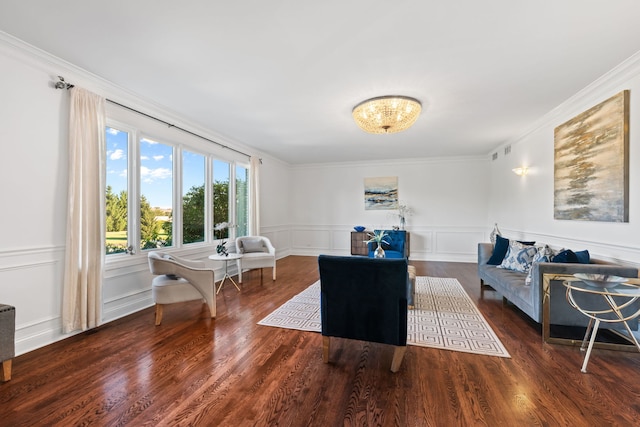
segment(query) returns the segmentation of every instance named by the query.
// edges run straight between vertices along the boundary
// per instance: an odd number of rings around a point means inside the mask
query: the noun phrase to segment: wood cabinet
[[[366,232],[361,232],[351,231],[351,255],[359,255],[368,256],[368,245],[364,242],[370,238]]]
[[[368,232],[361,232],[351,231],[351,255],[357,255],[368,256],[368,245],[364,242],[370,239]],[[409,258],[410,254],[410,233],[406,231],[405,252],[405,257]]]

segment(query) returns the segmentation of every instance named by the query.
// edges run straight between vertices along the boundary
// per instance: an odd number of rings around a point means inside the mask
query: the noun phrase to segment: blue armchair
[[[409,234],[404,230],[376,230],[373,232],[377,233],[383,231],[388,234],[385,238],[388,244],[383,243],[382,247],[385,252],[385,258],[409,258]],[[374,252],[377,247],[377,243],[368,243],[369,257],[374,257]]]
[[[320,255],[318,259],[321,285],[321,331],[323,338],[323,362],[329,363],[330,337],[345,338],[394,345],[394,351],[391,367],[391,372],[397,372],[401,364],[406,351],[408,304],[408,265],[406,259],[377,259],[362,257]]]

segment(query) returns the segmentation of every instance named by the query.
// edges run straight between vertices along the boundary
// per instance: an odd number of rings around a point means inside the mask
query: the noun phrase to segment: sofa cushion
[[[537,252],[537,249],[533,246],[526,245],[515,241],[510,243],[507,254],[499,267],[500,268],[526,273],[529,271],[534,256]]]
[[[554,255],[554,251],[546,244],[537,248],[537,251],[532,260],[531,266],[535,263],[544,262],[550,262]],[[532,269],[530,268],[525,281],[525,286],[530,286],[532,279]]]
[[[580,251],[574,252],[577,258],[579,263],[585,264],[589,264],[590,262],[590,255],[587,249],[582,251]]]
[[[510,240],[499,235],[496,235],[496,241],[491,256],[487,262],[487,264],[492,265],[500,265],[504,259],[507,253],[509,248]],[[535,245],[535,241],[512,241],[517,242],[523,245],[529,245],[527,246]]]
[[[243,239],[240,250],[241,253],[267,252],[267,248],[264,245],[262,239]]]
[[[496,235],[496,241],[493,252],[490,258],[487,262],[487,264],[492,265],[500,265],[502,262],[509,248],[509,240],[499,235]]]
[[[566,250],[563,250],[558,253],[553,257],[552,262],[557,263],[577,263],[579,262],[577,257],[573,251],[569,249],[564,249]]]

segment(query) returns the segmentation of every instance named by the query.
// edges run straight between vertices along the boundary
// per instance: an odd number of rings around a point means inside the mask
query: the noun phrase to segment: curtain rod
[[[224,149],[227,149],[250,158],[253,156],[213,140],[190,131],[161,119],[125,105],[107,98],[104,99],[110,103],[121,107],[154,120],[162,123],[166,125],[170,128],[174,128],[199,138],[215,144]],[[74,85],[66,82],[62,76],[58,76],[59,81],[54,84],[55,89],[70,89],[74,87]],[[258,160],[262,163],[262,159]]]

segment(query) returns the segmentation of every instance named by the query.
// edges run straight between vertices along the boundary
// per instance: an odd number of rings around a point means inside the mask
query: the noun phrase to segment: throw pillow
[[[500,265],[502,262],[509,248],[509,239],[504,238],[500,235],[496,235],[496,241],[493,252],[490,258],[487,262],[488,265]]]
[[[497,268],[501,268],[525,273],[529,271],[533,258],[537,251],[536,247],[529,245],[524,245],[519,242],[511,242],[507,254],[502,262]]]
[[[553,257],[552,262],[559,263],[579,263],[578,258],[574,252],[571,250],[567,249],[560,252]]]
[[[252,240],[254,239],[250,240],[244,240],[242,244],[244,254],[245,253],[265,252],[267,250],[266,249],[263,245],[263,244],[262,240],[258,239]]]
[[[548,245],[544,245],[536,248],[537,250],[536,254],[533,257],[531,265],[535,263],[544,262],[550,262],[553,257],[554,253],[552,249]],[[532,281],[532,273],[533,269],[531,267],[525,280],[525,286],[530,286]]]
[[[590,262],[590,255],[587,249],[582,251],[579,251],[575,252],[575,254],[579,263],[585,264],[589,264]]]

